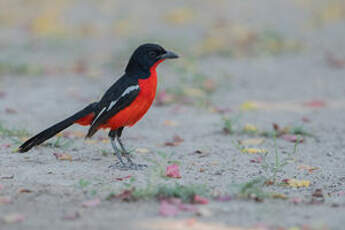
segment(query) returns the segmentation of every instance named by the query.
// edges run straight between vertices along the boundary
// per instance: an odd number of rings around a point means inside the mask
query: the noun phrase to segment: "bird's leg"
[[[115,164],[108,167],[115,168],[122,168],[120,167],[125,168],[126,166],[126,165],[122,159],[121,153],[117,146],[115,139],[116,135],[116,131],[114,130],[115,131],[110,131],[108,135],[110,139],[114,152],[114,156],[115,154],[119,161],[118,163],[120,164]]]
[[[117,141],[119,144],[121,148],[123,156],[125,157],[130,164],[134,164],[130,157],[130,154],[125,148],[120,137],[118,135],[117,137]]]
[[[147,165],[141,164],[136,164],[132,161],[130,157],[130,153],[126,150],[123,143],[122,142],[121,137],[123,129],[123,127],[119,129],[118,128],[116,138],[121,148],[123,156],[126,158],[129,165],[129,168],[137,170],[138,169],[142,169],[146,167],[147,167]]]

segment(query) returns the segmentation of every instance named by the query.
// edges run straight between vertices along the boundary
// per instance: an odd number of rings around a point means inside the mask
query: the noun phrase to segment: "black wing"
[[[105,123],[112,117],[120,111],[131,104],[138,95],[140,91],[140,87],[139,87],[137,79],[132,78],[126,74],[120,78],[114,85],[109,88],[98,104],[98,111],[93,121],[86,137],[91,137],[97,132],[97,128],[101,125]]]

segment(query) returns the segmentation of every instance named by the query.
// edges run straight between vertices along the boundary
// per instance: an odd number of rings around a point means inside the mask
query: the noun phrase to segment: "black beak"
[[[167,51],[167,52],[161,55],[160,58],[161,59],[175,59],[179,57],[178,55],[171,51]]]

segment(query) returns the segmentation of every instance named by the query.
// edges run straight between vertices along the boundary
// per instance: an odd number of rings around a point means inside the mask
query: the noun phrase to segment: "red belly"
[[[142,118],[151,106],[154,100],[156,92],[157,84],[157,78],[156,71],[152,71],[151,76],[147,79],[139,79],[139,84],[140,90],[139,94],[135,100],[127,107],[116,114],[116,115],[109,119],[107,123],[99,126],[99,128],[110,128],[111,130],[115,130],[121,127],[132,126]]]

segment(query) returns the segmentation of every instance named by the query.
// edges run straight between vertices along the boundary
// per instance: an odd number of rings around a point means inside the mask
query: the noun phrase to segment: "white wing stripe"
[[[93,121],[91,125],[92,126],[97,120],[104,111],[105,111],[106,107],[104,107]]]
[[[117,100],[111,102],[107,110],[108,111],[110,111],[112,108],[117,102],[121,97],[123,97],[133,91],[138,89],[139,87],[139,85],[134,85],[129,87],[128,87]]]

